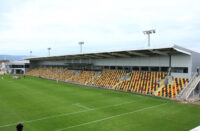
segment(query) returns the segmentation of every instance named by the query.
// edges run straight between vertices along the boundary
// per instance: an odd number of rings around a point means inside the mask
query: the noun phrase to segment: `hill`
[[[9,60],[22,60],[29,57],[30,56],[20,55],[0,55],[0,60],[6,60],[4,59]]]

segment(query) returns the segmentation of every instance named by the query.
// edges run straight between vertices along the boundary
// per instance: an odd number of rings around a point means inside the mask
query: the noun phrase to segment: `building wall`
[[[199,68],[200,70],[200,54],[195,52],[192,52],[192,63],[191,61],[192,65],[192,69],[191,73],[192,77],[194,73],[197,72],[197,68]]]
[[[54,65],[52,66],[60,65],[64,65],[62,66],[66,65],[63,63],[66,63],[66,60],[62,60],[56,61],[55,60],[47,61],[43,60],[45,61],[31,61],[30,66],[31,64],[31,68],[33,68],[39,66],[45,66]]]
[[[167,66],[169,59],[168,57],[161,57],[163,58],[159,57],[135,57],[133,58],[118,58],[102,59],[98,59],[94,60],[94,65],[109,66]]]
[[[93,60],[94,65],[109,66],[157,66],[168,67],[169,65],[169,57],[167,56],[152,56],[147,57],[143,57],[125,58],[119,58],[101,59],[97,59]],[[173,55],[172,58],[172,67],[190,67],[191,57],[187,55]]]
[[[192,56],[183,54],[181,55],[173,55],[172,58],[172,67],[188,67],[188,73],[172,73],[172,76],[177,77],[191,78],[192,66]]]
[[[29,65],[29,60],[13,60],[15,61],[10,61],[5,64],[6,68],[8,74],[16,74],[17,71],[20,71],[21,73],[25,74],[26,70],[28,70],[28,66],[27,68],[26,65]],[[23,67],[19,67],[20,66],[24,66]],[[15,67],[13,67],[14,65]],[[15,66],[19,66],[17,67]]]
[[[31,68],[34,68],[38,66],[51,66],[49,65],[56,66],[65,66],[67,62],[68,63],[83,63],[81,62],[88,63],[93,61],[90,59],[79,59],[77,60],[58,60],[44,61],[46,60],[42,61],[30,61]]]
[[[190,78],[192,77],[188,74],[190,73],[172,73],[170,74],[174,77],[181,78]]]

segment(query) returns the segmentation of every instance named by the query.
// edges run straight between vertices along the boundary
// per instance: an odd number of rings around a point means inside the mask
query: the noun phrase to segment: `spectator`
[[[17,131],[23,131],[23,127],[25,127],[21,124],[23,123],[19,123],[16,127]]]

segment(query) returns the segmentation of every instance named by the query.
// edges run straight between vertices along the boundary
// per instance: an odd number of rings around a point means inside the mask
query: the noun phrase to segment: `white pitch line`
[[[100,109],[109,108],[110,107],[123,105],[135,102],[137,101],[132,101],[130,102],[129,102],[118,104],[107,106],[96,108],[86,110],[75,112],[61,114],[59,115],[49,116],[37,119],[25,121],[19,121],[22,123],[29,123],[33,122],[38,121],[49,119],[61,117],[75,114],[86,112]],[[12,124],[2,125],[1,124],[0,128],[12,126],[19,124],[17,123],[10,123]]]
[[[76,125],[64,128],[56,130],[54,131],[61,131],[73,128],[77,127],[91,124],[99,122],[110,119],[118,117],[123,116],[130,114],[131,114],[145,110],[149,109],[154,108],[168,104],[169,103],[163,103],[165,104],[161,104],[157,105],[144,108],[140,109],[130,112],[120,114],[108,117],[101,119],[88,122]]]
[[[91,108],[85,106],[80,104],[81,103],[75,103],[77,104],[72,104],[74,105],[85,109],[90,110]]]
[[[109,108],[110,107],[123,105],[136,102],[137,101],[131,101],[129,102],[122,103],[120,104],[110,105],[97,108],[93,108],[96,109],[100,109]]]

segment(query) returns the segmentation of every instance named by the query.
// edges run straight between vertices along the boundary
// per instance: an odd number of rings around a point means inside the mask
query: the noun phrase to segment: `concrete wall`
[[[64,67],[64,63],[67,61],[63,60],[59,60],[61,61],[39,61],[38,64],[41,65],[56,65],[54,66],[59,65],[63,65]]]
[[[191,78],[192,68],[192,56],[183,54],[181,55],[173,55],[172,58],[172,67],[188,67],[188,73],[172,73],[172,76],[176,77]]]
[[[200,54],[195,52],[192,52],[192,68],[191,75],[193,75],[196,71],[197,73],[197,68],[199,68],[200,70]]]
[[[53,61],[30,61],[30,68],[35,68],[39,66],[60,66],[58,65],[63,66],[66,64],[63,64],[67,62],[64,60],[57,61],[51,60]]]
[[[94,65],[107,66],[157,66],[168,67],[169,65],[169,57],[167,56],[152,56],[147,57],[143,57],[125,58],[119,58],[101,59],[97,59],[93,60]],[[172,58],[172,67],[187,67],[189,66],[191,61],[191,57],[187,55],[173,55]]]
[[[188,74],[190,73],[172,73],[170,74],[174,77],[185,78],[190,78],[192,77]]]
[[[81,62],[87,63],[92,62],[91,59],[79,59],[75,60],[58,60],[44,61],[31,61],[30,64],[32,67],[39,66],[44,66],[42,65],[49,66],[47,65],[59,66],[63,66],[67,64],[65,63],[83,63]]]

